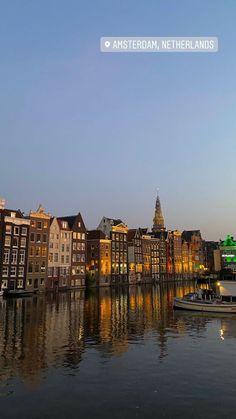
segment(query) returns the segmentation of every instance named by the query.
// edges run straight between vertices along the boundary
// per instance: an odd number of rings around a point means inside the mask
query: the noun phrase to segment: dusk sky
[[[151,227],[157,188],[159,189],[167,229],[201,229],[204,238],[218,240],[230,232],[236,236],[236,187],[234,183],[236,140],[236,0],[149,0],[145,1],[129,0],[43,0],[37,1],[1,0],[0,5],[0,50],[1,54],[0,83],[0,196],[6,199],[7,207],[20,208],[25,212],[37,208],[40,202],[47,211],[59,216],[81,212],[87,228],[96,228],[103,215],[122,219],[131,227]],[[100,36],[217,36],[219,40],[219,53],[133,53],[105,54],[100,52]]]

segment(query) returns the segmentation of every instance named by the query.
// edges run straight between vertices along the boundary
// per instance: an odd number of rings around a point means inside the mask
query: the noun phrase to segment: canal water
[[[80,291],[16,299],[0,300],[0,419],[22,418],[26,419],[63,418],[73,419],[108,418],[189,418],[236,418],[236,318],[230,315],[220,316],[173,311],[172,302],[175,295],[180,296],[194,289],[194,284],[169,284],[165,285],[93,290],[89,292]]]

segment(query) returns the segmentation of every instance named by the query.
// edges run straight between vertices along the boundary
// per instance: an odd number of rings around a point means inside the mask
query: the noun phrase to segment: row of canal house
[[[188,277],[201,269],[202,257],[202,241],[200,231],[166,231],[163,217],[160,213],[160,203],[158,197],[152,232],[148,232],[147,228],[130,229],[122,220],[103,217],[96,230],[87,231],[81,214],[63,217],[54,217],[48,213],[40,206],[36,212],[31,211],[27,217],[19,210],[6,209],[4,201],[0,201],[0,269],[1,289],[6,290],[26,289],[33,292],[84,287],[87,279],[88,283],[102,286],[155,281],[160,279]]]

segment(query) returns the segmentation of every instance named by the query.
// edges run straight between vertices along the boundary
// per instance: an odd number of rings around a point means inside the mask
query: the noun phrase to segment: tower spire
[[[162,212],[160,200],[159,193],[159,189],[157,189],[157,195],[155,208],[155,212],[153,220],[153,226],[152,231],[155,232],[163,231],[165,230],[164,219]]]

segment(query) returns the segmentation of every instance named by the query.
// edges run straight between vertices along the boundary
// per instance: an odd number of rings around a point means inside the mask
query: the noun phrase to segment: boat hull
[[[177,309],[196,311],[204,312],[223,313],[235,313],[236,315],[236,304],[224,303],[209,303],[190,301],[183,300],[182,298],[174,298],[174,308]]]

